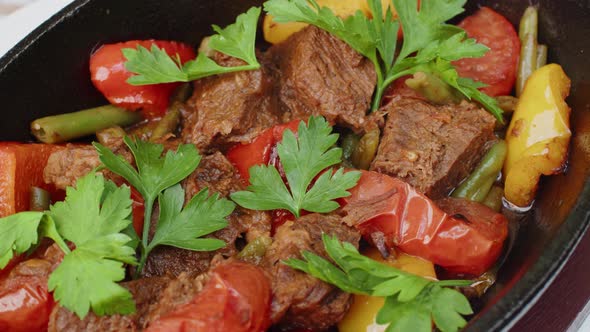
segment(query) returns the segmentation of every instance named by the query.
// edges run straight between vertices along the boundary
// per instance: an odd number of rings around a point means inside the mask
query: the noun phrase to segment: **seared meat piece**
[[[97,153],[93,146],[85,145],[76,145],[68,144],[65,149],[55,152],[49,156],[47,165],[44,170],[44,182],[54,184],[57,188],[64,189],[69,186],[74,186],[78,178],[87,174],[93,169],[100,165],[100,161]]]
[[[72,144],[67,144],[65,148],[51,154],[44,170],[44,181],[49,184],[53,184],[59,189],[64,189],[69,186],[75,186],[77,179],[84,176],[97,167],[101,165],[98,154],[94,147],[90,145]],[[108,147],[116,154],[120,154],[129,162],[133,162],[133,157],[121,138]],[[105,177],[118,183],[124,181],[121,177],[107,170],[100,171]]]
[[[147,278],[120,284],[131,292],[135,301],[137,310],[135,314],[123,316],[124,315],[98,316],[91,312],[81,321],[77,315],[66,309],[60,306],[56,306],[51,314],[48,332],[123,332],[140,331],[146,323],[146,318],[151,306],[157,303],[160,294],[171,281],[167,278]]]
[[[191,301],[202,289],[208,278],[208,274],[202,274],[196,277],[197,278],[190,277],[186,274],[181,274],[178,278],[171,281],[163,291],[159,293],[158,301],[150,306],[149,311],[142,325],[143,328],[147,327],[149,323],[155,321],[160,317],[169,313],[178,307]]]
[[[198,168],[188,178],[183,181],[183,186],[185,189],[186,201],[191,198],[204,188],[209,188],[210,192],[219,193],[221,197],[226,197],[231,193],[243,189],[244,185],[241,181],[235,168],[222,153],[217,152],[213,154],[203,157]]]
[[[279,81],[278,93],[282,110],[292,112],[292,119],[303,119],[312,115],[322,115],[330,121],[350,128],[357,132],[363,132],[371,122],[366,114],[370,106],[376,82],[376,76],[373,64],[342,41],[317,27],[310,26],[295,34],[286,41],[273,47],[269,51],[277,67],[276,73]]]
[[[235,240],[245,234],[248,242],[262,235],[268,235],[270,231],[270,216],[267,212],[247,210],[237,206],[234,212],[228,217],[229,224],[227,228],[215,232],[212,236],[227,242],[226,247],[214,252],[200,252],[165,246],[156,247],[151,253],[143,271],[145,277],[170,275],[177,276],[182,272],[186,272],[192,275],[203,273],[209,268],[209,263],[215,254],[220,253],[226,257],[236,254]],[[227,197],[230,193],[243,189],[244,185],[240,179],[234,167],[223,154],[217,152],[203,158],[197,170],[183,182],[187,201],[204,188],[209,188],[210,194],[219,193],[221,197]]]
[[[262,265],[268,270],[272,283],[273,296],[271,310],[271,317],[274,324],[279,324],[286,327],[297,327],[315,329],[322,329],[327,328],[340,321],[349,308],[351,296],[344,292],[307,274],[293,269],[283,264],[283,260],[291,258],[301,258],[301,252],[307,250],[327,258],[321,237],[323,233],[336,236],[342,241],[350,242],[357,247],[361,237],[357,231],[343,224],[339,216],[329,215],[311,214],[300,218],[294,222],[288,222],[278,228],[273,243],[265,255]]]
[[[194,82],[194,94],[187,102],[184,112],[183,130],[181,135],[184,142],[194,144],[202,151],[207,150],[212,143],[222,144],[251,141],[259,132],[277,123],[279,119],[276,113],[276,102],[272,93],[273,81],[264,64],[261,69],[253,71],[244,71],[201,79]],[[240,60],[217,53],[213,56],[218,64],[226,67],[243,65],[244,63]]]
[[[178,306],[189,302],[202,288],[207,279],[206,273],[195,278],[182,273],[177,279],[164,278],[146,278],[120,284],[131,291],[136,303],[136,313],[129,315],[96,316],[92,311],[81,321],[75,314],[64,308],[59,306],[54,309],[50,318],[49,332],[121,332],[140,331],[147,327],[150,322],[170,312]]]
[[[466,177],[481,159],[495,138],[493,134],[495,119],[491,114],[471,103],[463,102],[459,105],[434,106],[424,101],[410,98],[401,98],[392,102],[386,106],[387,118],[386,124],[376,157],[372,164],[371,169],[402,179],[433,199],[443,198]]]

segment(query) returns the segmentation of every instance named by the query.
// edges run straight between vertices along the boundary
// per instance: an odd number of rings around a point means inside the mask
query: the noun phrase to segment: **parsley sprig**
[[[473,313],[470,304],[464,295],[457,291],[448,287],[458,287],[471,285],[471,281],[459,280],[433,281],[400,270],[388,265],[378,262],[360,254],[355,247],[348,243],[342,243],[335,237],[323,235],[324,246],[331,259],[335,262],[336,266],[325,259],[313,253],[307,251],[302,253],[304,260],[290,259],[284,262],[291,267],[305,272],[315,277],[333,285],[347,292],[381,297],[385,297],[385,303],[378,313],[376,320],[378,324],[388,325],[386,332],[403,331],[428,332],[432,331],[432,320],[442,332],[457,331],[467,323],[461,315],[468,315]]]
[[[135,305],[131,293],[116,283],[125,278],[125,264],[137,265],[135,244],[140,241],[132,226],[130,189],[126,184],[119,187],[94,172],[78,179],[76,187],[67,188],[65,201],[53,204],[47,212],[23,212],[0,219],[0,232],[3,238],[0,242],[0,269],[6,266],[15,254],[21,254],[30,250],[44,237],[51,238],[65,254],[64,259],[49,277],[48,288],[60,304],[75,313],[82,319],[92,310],[96,315],[127,314],[135,312]],[[234,210],[235,204],[217,194],[209,195],[208,189],[203,189],[184,206],[185,192],[178,183],[194,171],[202,158],[193,145],[180,145],[176,151],[169,151],[163,155],[164,146],[126,138],[125,142],[135,157],[137,170],[124,159],[98,143],[94,143],[101,160],[110,170],[122,176],[141,193],[145,201],[144,231],[141,239],[139,268],[135,269],[139,274],[150,252],[159,245],[167,245],[190,250],[207,251],[219,249],[226,245],[222,240],[201,237],[226,227],[227,223],[226,217]],[[160,207],[160,212],[152,240],[148,238],[153,207],[157,197]],[[71,250],[67,243],[72,243],[76,249]]]
[[[151,251],[158,245],[168,245],[191,250],[210,251],[216,250],[226,245],[223,241],[212,239],[198,239],[200,237],[226,227],[228,223],[225,219],[233,210],[236,205],[224,198],[220,199],[218,195],[209,196],[208,190],[204,189],[193,198],[183,210],[185,191],[177,184],[192,173],[199,165],[201,156],[193,144],[181,144],[176,151],[169,151],[163,154],[164,149],[163,145],[136,140],[126,137],[124,141],[134,156],[137,170],[123,158],[114,154],[111,150],[98,143],[94,143],[102,163],[110,170],[126,179],[132,186],[138,190],[144,199],[145,209],[143,231],[140,248],[141,257],[136,273],[136,277],[140,274]],[[156,232],[150,242],[149,235],[153,207],[157,198],[161,209],[156,228]]]
[[[361,11],[344,19],[337,16],[328,7],[320,7],[315,0],[268,0],[264,5],[265,11],[272,15],[275,22],[301,22],[311,24],[331,33],[345,42],[373,63],[377,74],[377,84],[372,106],[373,111],[379,108],[385,90],[392,82],[401,77],[419,72],[426,72],[436,75],[463,94],[468,99],[473,99],[479,102],[502,123],[502,111],[495,100],[477,89],[484,85],[465,78],[460,78],[451,62],[462,58],[481,57],[487,52],[488,48],[466,37],[465,33],[460,27],[444,23],[462,12],[466,0],[443,0],[422,1],[419,10],[417,0],[392,0],[399,17],[395,19],[389,6],[384,15],[381,2],[377,0],[367,0],[373,17],[368,19]],[[397,47],[397,32],[403,26],[404,36],[399,53]]]
[[[247,191],[239,191],[231,195],[232,200],[246,208],[256,210],[265,210],[286,209],[299,218],[301,210],[322,213],[331,212],[340,206],[334,199],[350,196],[348,189],[354,187],[360,178],[360,172],[356,171],[346,172],[341,168],[334,172],[328,168],[342,162],[342,149],[335,146],[339,135],[332,133],[332,128],[324,118],[311,116],[307,124],[302,121],[299,125],[297,133],[298,137],[290,130],[285,130],[282,142],[277,145],[278,154],[286,175],[288,187],[283,181],[279,172],[274,165],[260,165],[250,168],[250,185]]]
[[[28,252],[43,236],[53,239],[65,254],[63,261],[49,276],[48,289],[54,292],[54,298],[63,306],[74,312],[82,319],[86,316],[90,309],[98,315],[105,315],[117,313],[128,314],[136,311],[131,293],[116,283],[125,277],[124,264],[136,265],[135,250],[129,246],[131,238],[122,232],[131,224],[131,208],[130,189],[126,186],[117,187],[111,181],[105,181],[102,176],[93,172],[77,180],[77,188],[68,188],[65,201],[57,203],[45,212],[23,212],[0,219],[0,233],[5,237],[0,245],[0,268],[5,267],[12,255]],[[71,250],[65,241],[73,242],[75,249]]]
[[[122,50],[123,54],[127,60],[125,64],[126,69],[135,74],[128,79],[128,83],[134,85],[143,85],[176,82],[187,82],[214,75],[240,71],[255,70],[260,68],[255,51],[255,44],[257,24],[261,9],[257,7],[253,7],[245,13],[238,16],[235,23],[230,25],[223,29],[216,25],[212,26],[216,34],[209,39],[209,47],[214,50],[242,60],[247,63],[245,65],[230,67],[224,67],[219,65],[213,60],[203,53],[199,53],[196,59],[189,61],[182,65],[178,58],[171,57],[164,50],[152,45],[150,50],[140,46],[135,49],[130,48]]]

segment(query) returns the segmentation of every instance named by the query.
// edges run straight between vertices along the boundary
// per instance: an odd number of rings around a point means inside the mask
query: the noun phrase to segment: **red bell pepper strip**
[[[238,144],[229,149],[227,153],[227,158],[237,169],[242,179],[249,182],[249,170],[252,166],[259,165],[266,165],[270,164],[276,166],[279,170],[283,169],[279,162],[276,147],[281,140],[284,132],[287,128],[296,134],[301,120],[295,120],[290,122],[272,127],[260,133],[252,142],[245,144]]]
[[[48,276],[63,258],[63,253],[55,246],[50,246],[41,257],[24,261],[20,263],[6,276],[0,280],[0,331],[9,332],[31,332],[46,331],[50,315],[55,305],[54,299],[47,289]]]
[[[358,185],[351,190],[351,196],[343,199],[342,203],[348,207],[352,222],[370,242],[375,232],[381,232],[388,247],[395,247],[409,254],[421,257],[457,274],[480,275],[491,267],[500,255],[508,233],[508,222],[504,216],[478,203],[457,199],[445,199],[440,202],[442,209],[425,196],[403,181],[375,172],[363,171]],[[359,207],[370,205],[365,211],[352,215]]]
[[[46,185],[43,180],[43,172],[50,154],[64,147],[60,146],[45,144],[32,144],[4,142],[0,144],[0,218],[16,213],[29,210],[30,195],[31,187],[36,186],[49,191],[50,193],[55,194],[57,190],[52,186]]]
[[[231,262],[219,266],[212,270],[211,277],[201,292],[195,296],[191,302],[181,306],[171,313],[166,315],[151,323],[145,332],[224,332],[228,331],[237,332],[264,332],[270,325],[270,315],[271,289],[270,282],[262,270],[256,266],[239,262]]]
[[[133,111],[141,109],[146,117],[151,118],[162,116],[165,112],[169,104],[170,96],[179,83],[171,83],[136,86],[130,85],[127,81],[133,74],[125,68],[126,60],[121,50],[127,48],[136,48],[140,45],[148,49],[154,44],[161,49],[163,49],[172,57],[178,56],[181,62],[184,63],[196,57],[195,51],[188,45],[178,42],[154,40],[135,40],[122,43],[102,45],[90,58],[90,69],[92,82],[111,104]]]

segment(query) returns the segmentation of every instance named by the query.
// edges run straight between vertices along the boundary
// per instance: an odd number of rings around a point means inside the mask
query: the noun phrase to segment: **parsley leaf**
[[[384,16],[380,0],[367,0],[373,17],[369,19],[359,11],[354,15],[343,19],[337,16],[328,7],[320,7],[315,0],[269,0],[264,5],[265,11],[272,15],[276,22],[301,22],[314,25],[329,32],[342,40],[373,63],[377,74],[377,84],[372,106],[373,111],[379,108],[384,91],[392,82],[401,77],[421,71],[435,74],[463,94],[468,99],[474,99],[479,102],[502,123],[502,111],[494,99],[477,90],[470,82],[459,77],[451,62],[465,57],[481,57],[488,51],[487,47],[476,43],[474,39],[469,39],[461,28],[444,22],[463,12],[466,0],[435,0],[422,2],[418,11],[418,0],[392,0],[400,18],[394,18],[389,6]],[[401,24],[405,35],[399,53],[396,57],[397,33]]]
[[[327,168],[341,162],[342,156],[342,149],[334,146],[338,139],[338,134],[331,133],[332,129],[323,117],[310,117],[307,125],[302,121],[298,128],[298,139],[291,130],[285,130],[282,142],[277,145],[278,154],[285,172],[289,188],[284,183],[277,169],[273,166],[261,165],[249,168],[251,185],[244,191],[233,193],[230,197],[238,204],[248,209],[263,210],[286,209],[299,218],[301,209],[313,212],[326,213],[337,209],[339,205],[332,200],[351,195],[347,190],[355,186],[361,175],[358,171],[345,172],[341,169],[335,172]],[[320,175],[311,187],[312,181]]]
[[[107,168],[123,177],[147,199],[153,200],[164,190],[178,183],[192,173],[197,167],[200,162],[201,156],[193,144],[181,144],[176,151],[168,151],[163,157],[164,146],[160,144],[155,144],[125,137],[124,141],[134,156],[137,170],[133,166],[120,156],[115,155],[111,150],[98,143],[93,143],[99,154],[100,159]]]
[[[131,208],[130,189],[126,186],[118,187],[92,172],[78,180],[76,188],[67,188],[66,200],[53,205],[48,213],[57,231],[63,238],[75,244],[75,250],[67,252],[62,262],[49,278],[48,285],[49,290],[54,292],[54,297],[63,306],[74,312],[82,319],[86,316],[90,308],[98,315],[119,313],[126,314],[136,311],[131,293],[116,283],[125,277],[124,264],[136,264],[135,251],[126,244],[132,239],[120,232],[130,225]]]
[[[44,212],[22,212],[17,214],[11,215],[0,219],[0,234],[2,234],[2,241],[0,241],[0,269],[4,268],[9,262],[13,258],[14,254],[19,254],[24,253],[37,243],[39,238],[37,231],[38,228],[44,215]]]
[[[245,65],[230,67],[221,66],[201,52],[196,58],[182,65],[179,60],[168,55],[165,50],[159,48],[153,44],[149,50],[139,45],[136,49],[129,48],[121,51],[127,60],[125,64],[126,69],[136,74],[128,79],[128,83],[132,85],[144,85],[177,82],[187,82],[214,75],[242,71],[259,69],[260,65],[256,57],[255,46],[256,32],[258,20],[261,10],[257,7],[253,7],[245,13],[238,16],[235,23],[230,25],[223,29],[213,24],[213,29],[217,34],[213,35],[209,42],[209,47],[214,50],[245,61]]]
[[[157,245],[168,245],[191,250],[207,251],[216,250],[226,245],[220,240],[200,237],[221,229],[227,227],[226,217],[233,212],[235,205],[226,199],[220,199],[218,193],[209,197],[209,192],[205,189],[195,195],[183,209],[185,193],[178,183],[191,174],[199,165],[201,156],[193,144],[181,144],[176,151],[169,151],[163,156],[164,145],[130,139],[127,136],[124,140],[134,156],[137,170],[131,164],[102,145],[94,143],[103,164],[112,171],[122,176],[141,193],[145,201],[144,222],[143,233],[141,239],[139,266],[136,270],[136,277],[140,274],[147,260],[149,254]],[[155,198],[159,199],[160,213],[154,236],[149,240],[149,232]],[[136,244],[139,239],[132,228],[128,228],[123,232],[129,234],[133,240],[132,245]]]
[[[379,312],[377,318],[377,324],[389,324],[387,331],[403,331],[430,332],[432,320],[442,332],[457,331],[467,323],[462,315],[472,314],[472,310],[468,301],[462,293],[442,286],[467,286],[472,282],[461,280],[433,281],[397,269],[391,266],[378,262],[360,254],[356,248],[349,243],[342,243],[335,237],[323,235],[323,240],[326,251],[337,266],[311,252],[302,252],[304,260],[290,259],[284,262],[288,266],[305,272],[321,280],[334,285],[347,292],[375,296],[386,297],[385,303]]]
[[[224,228],[228,225],[226,217],[233,212],[235,204],[225,198],[219,199],[219,194],[209,195],[208,189],[204,189],[194,196],[183,209],[185,192],[179,184],[166,190],[159,198],[160,214],[155,235],[148,247],[148,251],[159,245],[167,245],[190,250],[207,251],[217,250],[225,246],[225,242],[217,239],[198,238]]]
[[[147,248],[147,241],[153,204],[160,193],[166,189],[180,182],[194,171],[200,163],[201,157],[194,145],[188,144],[181,144],[176,151],[169,151],[163,156],[164,147],[160,144],[155,144],[138,140],[133,140],[126,136],[124,140],[134,156],[137,170],[123,158],[114,154],[111,150],[98,143],[93,143],[99,154],[101,162],[110,170],[126,179],[131,185],[139,191],[145,201],[144,225],[142,239],[143,249]]]

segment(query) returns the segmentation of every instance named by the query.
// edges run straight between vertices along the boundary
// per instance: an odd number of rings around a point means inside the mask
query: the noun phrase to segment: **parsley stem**
[[[224,72],[220,72],[216,74],[224,74],[243,71],[247,71],[258,70],[260,66],[259,62],[254,64],[244,65],[240,66],[228,67],[222,67]],[[188,82],[196,80],[206,77],[210,76],[213,74],[210,72],[196,71],[192,73],[189,70],[188,75],[187,83]]]
[[[443,280],[441,281],[436,282],[436,286],[437,285],[441,287],[465,287],[470,286],[474,282],[470,280]]]
[[[408,70],[402,71],[388,77],[380,82],[379,81],[379,73],[378,76],[378,82],[371,110],[373,112],[379,109],[383,95],[388,86],[392,84],[397,79],[407,75],[413,74],[415,70],[412,69]]]
[[[61,237],[62,236],[53,236],[52,238],[54,241],[58,246],[66,255],[71,253],[71,251],[70,249],[65,242]]]
[[[141,250],[141,256],[139,264],[136,269],[135,275],[135,279],[139,278],[147,259],[149,253],[148,249],[149,231],[151,224],[151,218],[153,209],[153,205],[155,200],[154,198],[149,197],[145,199],[144,220],[140,252]]]

